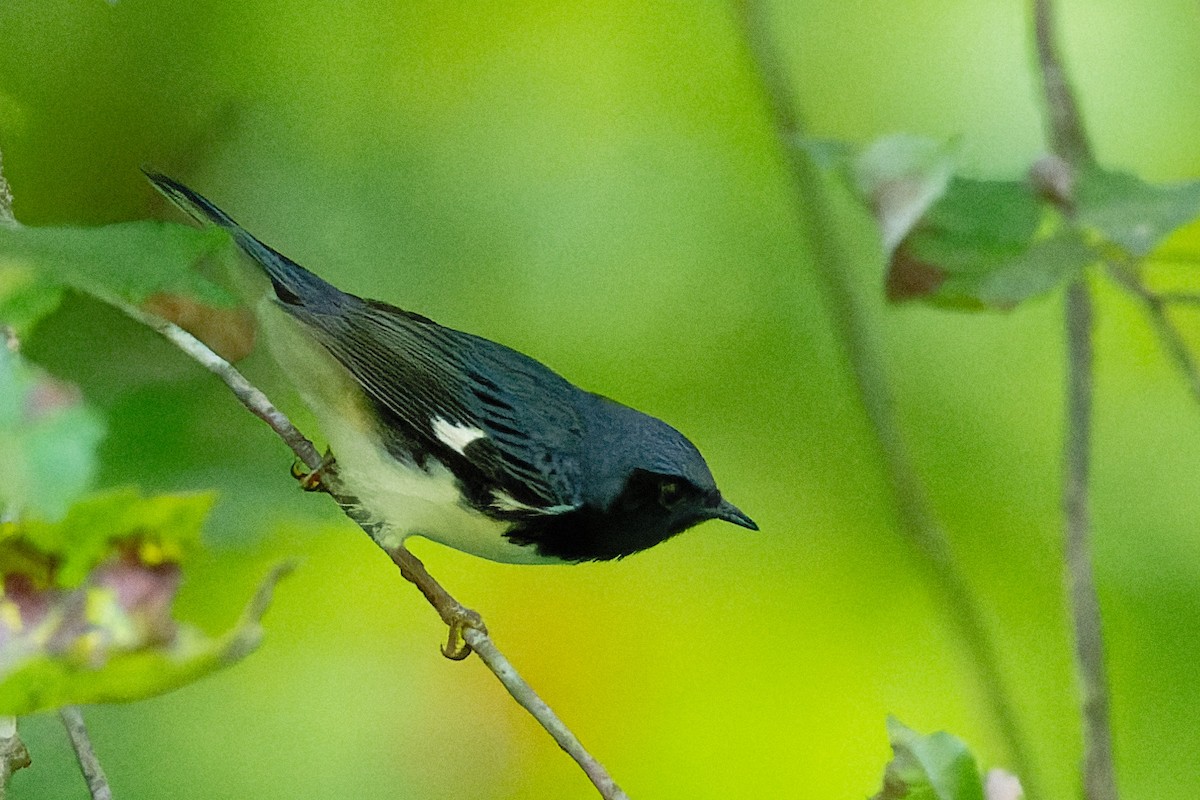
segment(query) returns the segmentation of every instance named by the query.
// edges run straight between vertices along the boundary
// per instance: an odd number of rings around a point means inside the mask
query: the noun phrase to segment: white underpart
[[[441,417],[433,418],[432,425],[434,435],[443,443],[461,455],[470,443],[485,436],[484,432],[477,427],[453,423]]]
[[[559,505],[546,507],[530,505],[517,500],[502,490],[495,490],[493,494],[493,501],[490,506],[502,511],[513,512],[528,512],[551,515],[565,513],[575,510],[577,506],[569,505]]]
[[[413,535],[420,535],[461,551],[492,560],[510,563],[549,563],[555,561],[538,555],[535,546],[513,544],[502,535],[512,524],[491,519],[465,503],[452,473],[436,459],[427,459],[425,470],[396,461],[377,441],[362,432],[366,429],[345,416],[340,415],[333,419],[319,419],[339,468],[339,474],[346,486],[375,517],[387,520],[389,531],[383,534],[381,544],[392,546]]]
[[[379,536],[381,546],[394,546],[416,534],[467,553],[499,562],[527,564],[563,563],[558,559],[540,556],[534,546],[514,544],[503,536],[512,524],[489,518],[464,502],[452,473],[435,459],[428,459],[426,470],[395,460],[371,432],[373,425],[363,403],[361,389],[345,369],[284,311],[264,302],[259,312],[272,352],[285,372],[296,381],[297,389],[314,414],[338,465],[339,475],[347,489],[374,518],[386,521],[386,529]],[[453,440],[464,446],[478,436],[466,438],[468,430],[442,420],[446,429],[457,432]]]

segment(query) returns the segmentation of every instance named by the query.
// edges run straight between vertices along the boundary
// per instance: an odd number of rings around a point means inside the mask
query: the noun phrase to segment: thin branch
[[[30,766],[31,760],[28,751],[18,735],[16,717],[0,717],[0,800],[4,800],[11,775],[20,769]]]
[[[1084,724],[1084,797],[1088,800],[1117,800],[1111,742],[1109,696],[1105,669],[1101,618],[1090,549],[1090,519],[1089,494],[1093,372],[1092,325],[1092,303],[1088,286],[1083,279],[1071,283],[1067,289],[1065,323],[1068,353],[1067,368],[1067,417],[1064,441],[1064,472],[1063,505],[1065,517],[1065,561],[1069,600],[1072,609]]]
[[[627,796],[613,780],[602,765],[584,749],[576,737],[518,673],[508,660],[495,646],[493,642],[486,634],[475,628],[468,628],[463,631],[463,636],[467,643],[498,677],[515,700],[532,715],[538,719],[563,750],[579,764],[603,797],[608,798],[628,800]]]
[[[65,706],[60,711],[60,717],[67,731],[81,770],[86,780],[90,795],[95,800],[112,800],[112,793],[103,769],[97,758],[81,713],[77,706]]]
[[[442,653],[457,660],[474,651],[508,691],[579,765],[605,800],[628,800],[627,796],[613,780],[606,770],[584,747],[553,711],[536,693],[495,646],[478,614],[459,603],[426,571],[423,564],[403,546],[388,542],[385,524],[372,518],[357,498],[345,492],[337,475],[336,462],[322,459],[313,445],[275,406],[234,367],[193,336],[177,326],[113,297],[100,297],[131,317],[148,325],[223,381],[245,407],[271,427],[305,465],[317,474],[321,488],[332,496],[344,512],[354,521],[392,558],[405,578],[414,583],[450,628],[450,641]],[[457,648],[456,639],[460,635],[468,649]]]
[[[1064,560],[1080,685],[1084,751],[1082,769],[1085,800],[1116,800],[1118,796],[1113,755],[1109,693],[1105,665],[1102,620],[1093,567],[1089,492],[1093,381],[1092,302],[1086,276],[1081,276],[1071,283],[1066,292],[1065,323],[1067,344],[1066,425],[1064,444],[1063,507],[1065,518]],[[1048,135],[1053,151],[1077,173],[1095,163],[1093,153],[1077,103],[1059,54],[1051,0],[1033,0],[1034,43],[1042,79],[1048,122]]]
[[[93,289],[90,293],[137,321],[151,328],[187,354],[196,362],[222,380],[246,408],[267,424],[310,469],[317,470],[323,461],[314,445],[300,433],[285,415],[272,405],[264,393],[252,384],[235,368],[198,339],[175,324],[126,302],[115,296]]]
[[[847,252],[819,171],[798,145],[805,128],[794,101],[795,96],[759,1],[745,0],[740,18],[752,65],[756,70],[794,189],[792,196],[798,215],[806,227],[813,258],[856,381],[859,396],[880,448],[891,492],[898,511],[901,534],[918,553],[972,657],[981,685],[1012,759],[1012,767],[1024,778],[1031,798],[1037,796],[1029,752],[1020,731],[1014,705],[1000,668],[1000,656],[985,624],[982,611],[954,557],[948,535],[934,513],[925,486],[920,479],[897,415],[880,345],[848,276],[853,274],[853,260]]]
[[[1074,93],[1058,51],[1057,29],[1051,0],[1033,0],[1034,42],[1047,112],[1048,136],[1052,151],[1076,169],[1092,164],[1094,160],[1091,146]]]
[[[1181,292],[1168,292],[1154,293],[1147,289],[1145,291],[1163,305],[1180,305],[1195,306],[1200,305],[1200,294]]]
[[[3,169],[2,158],[0,158],[0,225],[7,227],[17,227],[18,225],[12,210],[13,196],[9,185],[3,175]]]
[[[1172,304],[1200,304],[1200,297],[1192,295],[1157,294],[1144,285],[1138,277],[1130,273],[1126,265],[1107,262],[1108,272],[1118,284],[1143,301],[1152,326],[1164,349],[1182,373],[1194,398],[1200,403],[1200,367],[1178,328],[1170,319],[1168,306]]]

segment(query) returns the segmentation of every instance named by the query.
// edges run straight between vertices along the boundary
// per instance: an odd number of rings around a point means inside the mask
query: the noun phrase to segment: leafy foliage
[[[220,256],[230,241],[227,234],[214,227],[201,228],[157,221],[140,221],[93,228],[56,227],[0,227],[0,290],[8,283],[28,287],[30,272],[40,274],[49,285],[66,285],[91,293],[114,294],[137,304],[157,293],[182,294],[213,304],[229,304],[229,295],[201,276],[194,268],[200,262]],[[46,300],[34,302],[17,294],[8,303],[17,310],[48,305]],[[0,298],[6,298],[8,293],[0,292]]]
[[[0,482],[0,680],[0,716],[13,716],[62,705],[137,699],[167,691],[235,661],[254,649],[262,635],[258,623],[279,570],[268,578],[238,624],[221,636],[210,637],[172,617],[172,609],[188,557],[199,546],[202,527],[213,502],[213,495],[170,495],[146,497],[129,488],[80,497],[90,483],[104,426],[97,415],[82,404],[77,390],[29,365],[7,347],[0,347],[0,456],[6,465],[5,481]]]
[[[1065,284],[1084,269],[1117,253],[1138,259],[1151,253],[1170,233],[1200,216],[1200,181],[1157,187],[1128,174],[1091,167],[1073,176],[1065,164],[1041,162],[1031,171],[1032,180],[983,180],[954,174],[955,147],[911,135],[884,138],[858,152],[829,145],[807,148],[816,162],[846,175],[853,190],[875,216],[888,262],[886,284],[889,300],[919,299],[943,306],[972,309],[1006,309]]]
[[[135,700],[168,691],[242,658],[256,647],[261,637],[260,621],[274,584],[284,571],[276,570],[266,580],[236,626],[220,636],[212,637],[174,619],[171,612],[189,554],[198,544],[202,525],[214,498],[210,495],[169,495],[146,498],[128,489],[94,495],[76,503],[61,522],[28,520],[0,525],[0,572],[3,576],[0,614],[0,715],[18,715],[62,705]]]
[[[1147,256],[1172,232],[1200,216],[1200,181],[1191,181],[1168,186],[1155,186],[1127,173],[1092,168],[1084,172],[1080,179],[1075,199],[1080,224],[1094,230],[1107,240],[1123,248],[1133,257]]]
[[[889,717],[887,724],[889,738],[894,755],[886,767],[881,791],[872,800],[984,800],[983,783],[974,758],[962,741],[944,731],[923,736],[905,726],[894,718]]]

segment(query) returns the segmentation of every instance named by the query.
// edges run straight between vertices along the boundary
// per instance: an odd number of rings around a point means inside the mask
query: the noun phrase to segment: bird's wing
[[[370,398],[393,414],[425,443],[457,453],[501,491],[494,493],[494,509],[511,515],[561,513],[578,506],[578,457],[582,435],[579,417],[570,396],[578,390],[543,365],[504,346],[438,325],[424,317],[375,301],[363,301],[346,294],[347,300],[335,314],[315,313],[301,305],[283,304],[287,311],[306,324],[328,351],[344,365]]]

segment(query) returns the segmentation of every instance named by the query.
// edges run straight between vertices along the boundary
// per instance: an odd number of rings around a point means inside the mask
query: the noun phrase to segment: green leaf
[[[72,501],[88,487],[96,468],[96,449],[104,433],[104,425],[99,416],[83,404],[78,391],[73,385],[60,381],[29,365],[6,347],[0,345],[0,462],[5,465],[4,479],[0,481],[0,506],[13,516],[29,512],[51,518],[62,517]]]
[[[863,149],[841,172],[850,176],[851,188],[875,216],[889,266],[885,283],[888,299],[895,301],[920,299],[934,304],[964,309],[1010,308],[1029,298],[1049,292],[1071,279],[1098,258],[1087,238],[1049,207],[1027,181],[982,180],[955,175],[958,144],[904,135],[883,138]],[[825,167],[847,157],[843,148],[819,142],[814,160]]]
[[[1091,167],[1079,177],[1075,200],[1078,218],[1081,224],[1097,231],[1106,239],[1122,247],[1133,256],[1140,257],[1148,254],[1173,231],[1200,216],[1200,180],[1168,186],[1154,186],[1133,175]]]
[[[90,497],[75,505],[60,523],[25,520],[0,525],[0,573],[4,578],[0,597],[0,715],[20,715],[64,705],[135,700],[168,691],[240,659],[256,648],[262,634],[259,622],[268,605],[272,589],[287,568],[276,569],[265,580],[237,623],[223,635],[210,636],[172,617],[174,601],[191,553],[196,551],[202,524],[213,499],[208,495],[168,495],[145,498],[130,489]]]
[[[228,234],[216,227],[199,228],[169,222],[139,221],[92,228],[56,227],[0,227],[0,272],[8,270],[36,271],[53,281],[90,293],[115,294],[133,303],[140,303],[156,293],[182,294],[213,305],[230,305],[232,300],[229,294],[201,276],[194,268],[200,262],[221,256],[231,246]]]
[[[1022,182],[988,181],[954,178],[943,197],[932,206],[917,228],[901,243],[890,260],[887,281],[888,298],[895,300],[922,298],[939,304],[965,308],[1010,308],[1027,299],[1050,291],[1065,283],[1099,258],[1080,232],[1043,208],[1030,186]]]
[[[872,800],[983,800],[983,784],[975,760],[963,743],[952,735],[942,732],[923,736],[908,728],[894,718],[889,717],[887,723],[889,739],[894,755],[886,767],[881,791]]]

